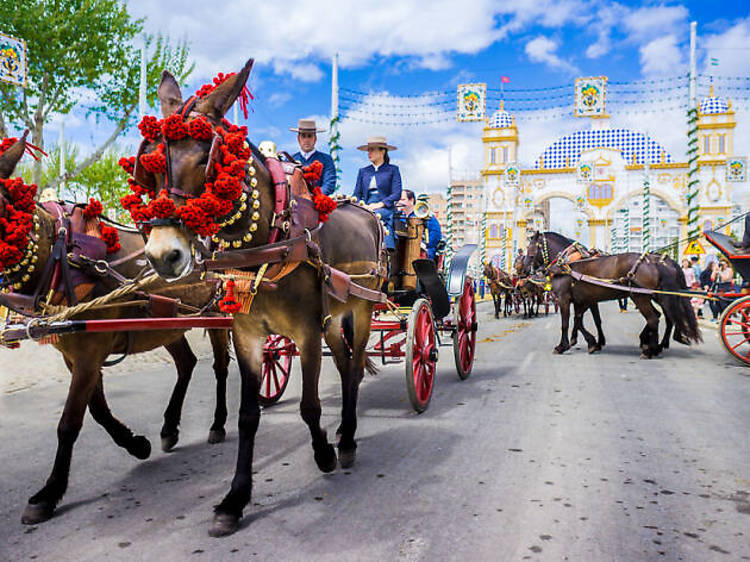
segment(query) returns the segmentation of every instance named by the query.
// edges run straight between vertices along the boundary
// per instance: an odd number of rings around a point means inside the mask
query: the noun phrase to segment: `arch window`
[[[490,158],[490,164],[497,164],[497,156],[496,149],[491,147],[489,156]]]
[[[711,146],[710,137],[709,135],[705,135],[703,139],[704,141],[704,145],[703,150],[704,154],[711,154]]]
[[[718,154],[723,155],[726,153],[726,148],[725,146],[726,142],[725,138],[726,136],[725,134],[721,134],[719,135],[718,136]]]

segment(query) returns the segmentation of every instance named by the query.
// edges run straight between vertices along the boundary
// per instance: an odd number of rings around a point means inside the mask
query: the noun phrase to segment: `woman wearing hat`
[[[396,147],[389,145],[385,137],[380,136],[368,137],[367,145],[356,147],[360,150],[367,151],[371,164],[359,170],[354,192],[354,196],[365,203],[368,208],[379,215],[387,230],[385,241],[386,247],[390,250],[395,250],[395,239],[393,233],[392,221],[395,205],[401,197],[402,187],[400,172],[397,166],[390,164],[388,150],[396,150]]]

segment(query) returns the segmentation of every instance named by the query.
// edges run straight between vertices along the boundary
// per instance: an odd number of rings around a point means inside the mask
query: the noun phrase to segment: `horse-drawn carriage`
[[[729,354],[736,360],[745,365],[750,365],[750,293],[744,292],[723,292],[714,296],[719,299],[732,301],[724,310],[719,321],[719,331],[720,339]],[[737,252],[730,237],[718,232],[706,232],[705,237],[713,245],[727,258],[746,283],[750,281],[750,255]]]
[[[452,346],[457,375],[463,380],[470,376],[474,361],[477,325],[475,298],[472,279],[466,273],[468,262],[477,245],[470,244],[461,248],[453,258],[446,272],[443,265],[443,254],[439,253],[435,261],[428,259],[422,244],[426,217],[397,217],[394,222],[397,242],[396,259],[391,262],[398,264],[398,271],[392,273],[386,290],[388,301],[375,306],[371,323],[371,335],[367,350],[368,357],[379,358],[381,365],[404,362],[406,387],[410,402],[415,411],[422,413],[429,403],[434,385],[439,346]],[[299,352],[291,339],[278,335],[269,335],[264,346],[260,401],[265,406],[273,405],[281,398],[290,379],[293,359]]]

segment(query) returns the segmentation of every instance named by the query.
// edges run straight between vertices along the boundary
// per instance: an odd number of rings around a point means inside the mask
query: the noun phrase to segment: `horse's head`
[[[543,233],[536,232],[528,239],[528,247],[521,266],[523,275],[528,275],[535,270],[545,266],[544,250],[546,241]]]
[[[260,178],[244,178],[247,168],[255,175],[255,168],[247,166],[252,157],[245,139],[246,131],[234,128],[223,117],[243,91],[253,63],[251,58],[239,73],[215,80],[216,86],[205,86],[184,103],[178,83],[171,74],[165,71],[157,91],[164,119],[158,122],[155,118],[145,119],[139,126],[144,137],[132,167],[134,194],[122,200],[136,222],[150,224],[151,228],[145,250],[147,259],[158,274],[167,279],[176,279],[191,273],[198,238],[216,234],[222,227],[234,225],[241,211],[257,209],[260,201],[245,202],[249,193],[258,193],[247,186],[257,184]],[[140,196],[147,193],[152,199],[145,206]]]
[[[491,280],[495,280],[495,276],[496,274],[494,266],[489,262],[483,264],[483,274],[487,279]]]

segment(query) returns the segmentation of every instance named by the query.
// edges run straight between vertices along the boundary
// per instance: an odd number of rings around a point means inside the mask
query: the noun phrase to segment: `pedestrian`
[[[733,291],[733,284],[734,272],[731,266],[723,256],[719,261],[718,267],[712,272],[711,279],[715,282],[716,290],[721,294]],[[717,311],[714,315],[714,319],[717,319],[718,314],[722,313],[728,304],[726,300],[721,300],[717,302],[715,307]]]
[[[689,260],[683,258],[681,265],[683,273],[685,277],[686,285],[689,289],[694,290],[699,289],[699,277],[695,275],[695,271]],[[698,317],[702,317],[702,311],[703,299],[695,297],[690,301],[696,315]]]
[[[708,292],[713,290],[713,282],[711,279],[713,272],[717,265],[715,261],[710,261],[707,257],[706,268],[702,272],[699,278],[699,284],[703,291]],[[715,306],[714,301],[709,301],[709,307],[713,315],[714,312]],[[699,312],[699,317],[703,318],[702,309]],[[717,313],[713,316],[716,317]]]
[[[699,279],[702,272],[698,256],[691,256],[690,263],[692,268],[694,272],[694,276],[696,281]]]

